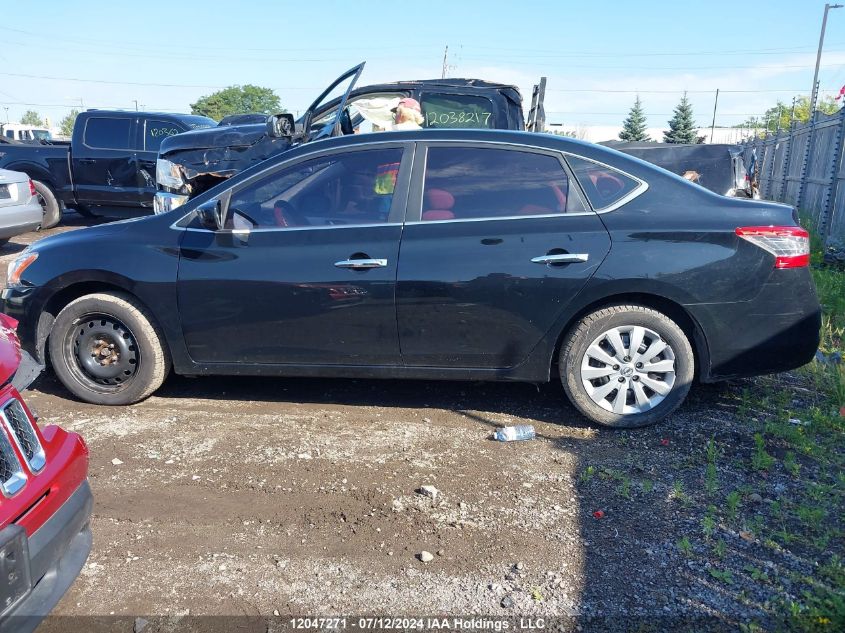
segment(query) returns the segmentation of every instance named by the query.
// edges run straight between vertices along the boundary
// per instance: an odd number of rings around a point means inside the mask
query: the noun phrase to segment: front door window
[[[402,151],[399,147],[339,153],[304,161],[256,180],[233,194],[229,206],[227,229],[276,229],[380,224],[389,222]]]

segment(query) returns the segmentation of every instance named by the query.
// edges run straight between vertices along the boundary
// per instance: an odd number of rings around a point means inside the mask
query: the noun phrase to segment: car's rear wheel
[[[646,426],[662,419],[680,406],[689,391],[694,373],[694,357],[690,343],[683,331],[671,318],[651,308],[635,305],[617,305],[604,308],[586,316],[569,332],[562,345],[559,361],[560,376],[566,392],[575,407],[592,421],[611,427],[626,428]]]
[[[86,295],[71,302],[57,316],[48,341],[50,360],[58,378],[74,395],[90,403],[101,405],[123,405],[138,402],[153,393],[163,382],[169,370],[170,360],[164,339],[151,314],[130,295],[116,292]]]
[[[61,207],[55,195],[49,186],[39,181],[33,180],[33,184],[36,191],[36,197],[42,208],[43,216],[41,226],[42,229],[47,229],[56,226],[60,221],[62,216]]]

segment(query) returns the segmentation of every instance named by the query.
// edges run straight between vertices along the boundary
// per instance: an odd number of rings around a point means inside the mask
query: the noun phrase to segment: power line
[[[213,50],[218,51],[234,50],[264,53],[271,52],[320,51],[361,51],[361,46],[333,47],[323,47],[315,46],[280,48],[252,48],[239,46],[229,49],[215,45]],[[103,43],[103,48],[113,52],[113,46],[134,48],[149,51],[150,47],[149,42],[130,42],[98,39],[98,43]],[[410,48],[425,49],[437,48],[430,45],[396,44],[396,45],[372,47],[368,46],[369,50],[405,50]],[[181,45],[177,46],[157,41],[154,48],[161,50],[171,48],[177,50],[190,49],[208,52],[209,47],[196,45]],[[50,34],[50,40],[56,40],[72,42],[79,42],[90,45],[96,43],[86,38],[77,38]],[[8,27],[0,26],[0,30],[13,32],[42,39],[44,34]]]
[[[175,84],[155,83],[137,82],[117,81],[94,79],[89,79],[28,74],[20,73],[12,73],[0,72],[0,75],[4,76],[37,79],[42,79],[58,81],[67,81],[89,83],[125,85],[178,88],[204,88],[219,89],[225,87],[223,86],[184,84]]]
[[[709,66],[645,66],[641,67],[631,66],[614,66],[598,65],[566,64],[565,69],[615,70],[638,71],[669,70],[681,70],[685,71],[704,70],[721,70],[725,69],[740,70],[794,69],[802,69],[813,68],[814,64],[804,65],[764,65],[744,66],[731,65]],[[551,64],[531,62],[516,62],[508,60],[508,64],[524,66],[528,65],[539,68],[550,68]],[[821,65],[828,68],[839,68],[844,64],[832,63]],[[488,61],[483,58],[468,56],[464,59],[479,61]]]
[[[561,88],[557,89],[547,88],[547,92],[571,92],[620,93],[643,94],[678,94],[682,93],[699,94],[711,94],[715,92],[716,88],[710,89],[688,90],[684,89],[670,90],[650,90],[628,89],[575,89]],[[800,93],[803,89],[766,89],[728,90],[720,89],[720,93]],[[824,89],[820,92],[838,92],[838,90],[828,89]]]
[[[497,52],[522,53],[527,57],[540,55],[544,56],[609,57],[678,56],[770,54],[796,53],[806,51],[811,52],[815,51],[815,46],[801,45],[803,46],[738,49],[724,50],[720,49],[699,51],[676,51],[630,52],[608,53],[606,49],[599,51],[568,51],[541,49],[476,46],[471,48],[482,50],[493,50]],[[219,51],[231,50],[256,52],[335,51],[360,50],[361,46],[331,47],[310,46],[302,47],[266,47],[256,48],[244,47],[226,48],[215,45],[214,50]],[[149,42],[132,42],[98,39],[111,53],[114,46],[133,47],[149,52]],[[434,50],[439,47],[428,44],[417,44],[404,43],[394,45],[373,47],[368,45],[369,50],[405,50],[409,48]],[[156,42],[156,50],[172,49],[179,50],[190,49],[208,52],[208,45],[175,45],[164,42]],[[49,40],[56,40],[83,43],[89,45],[96,43],[87,38],[77,38],[51,34]],[[41,38],[44,34],[15,28],[0,26],[0,30]],[[837,43],[833,46],[841,45],[845,43]]]

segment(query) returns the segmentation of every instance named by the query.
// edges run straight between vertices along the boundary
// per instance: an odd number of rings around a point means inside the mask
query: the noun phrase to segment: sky
[[[760,115],[779,99],[789,104],[794,96],[810,92],[824,4],[815,0],[769,1],[546,1],[521,2],[489,0],[379,2],[323,0],[319,3],[260,0],[225,2],[183,0],[131,2],[0,0],[0,120],[17,121],[26,109],[35,110],[55,124],[73,107],[139,109],[187,112],[196,99],[225,86],[250,83],[274,89],[286,109],[299,113],[339,74],[363,60],[367,62],[359,84],[440,77],[447,45],[447,76],[480,78],[518,85],[528,106],[532,86],[542,74],[548,77],[546,101],[547,122],[568,127],[621,124],[638,93],[652,127],[664,127],[684,91],[688,91],[699,126],[711,125],[716,88],[720,89],[716,126],[729,126]],[[845,81],[845,10],[830,10],[820,78],[823,94],[837,94]]]

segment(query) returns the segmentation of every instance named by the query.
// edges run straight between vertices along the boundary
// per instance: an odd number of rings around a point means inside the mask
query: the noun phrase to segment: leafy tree
[[[196,103],[191,104],[192,114],[203,115],[218,120],[229,115],[255,112],[267,114],[285,112],[281,107],[279,98],[272,89],[247,84],[242,86],[231,86],[200,98]]]
[[[698,140],[692,107],[685,92],[683,96],[675,110],[672,119],[668,121],[669,126],[669,130],[664,132],[664,142],[669,143],[696,143]]]
[[[37,126],[43,126],[44,122],[38,113],[32,110],[27,110],[21,118],[20,121],[21,124]]]
[[[628,116],[623,122],[623,128],[619,135],[620,140],[627,141],[647,141],[651,140],[647,132],[647,120],[639,97],[637,94],[635,102]]]
[[[780,129],[788,129],[790,125],[790,119],[792,112],[792,103],[788,104],[778,100],[776,105],[767,109],[762,117],[752,117],[734,127],[756,128],[774,133],[778,128],[780,122]],[[807,123],[810,118],[810,99],[808,95],[801,95],[796,99],[794,116],[796,124]],[[840,110],[840,103],[833,97],[829,95],[818,99],[816,109],[826,114],[832,114]]]
[[[76,109],[72,109],[67,116],[62,119],[59,126],[61,131],[61,135],[69,137],[72,136],[74,124],[79,112],[80,111]]]

